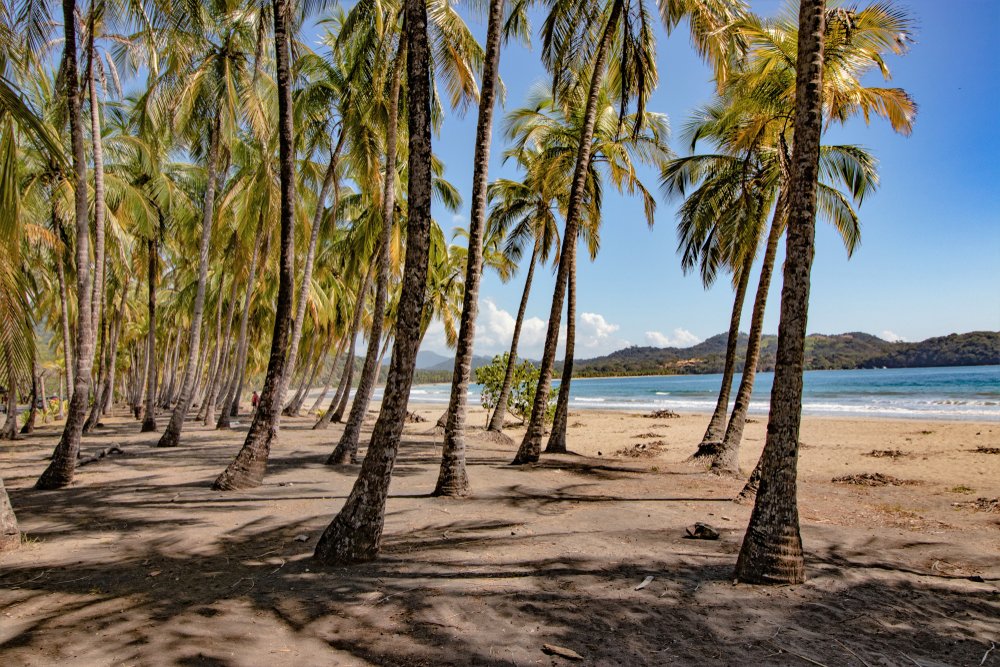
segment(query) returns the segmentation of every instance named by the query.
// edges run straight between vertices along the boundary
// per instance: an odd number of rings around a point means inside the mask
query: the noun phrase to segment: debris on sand
[[[874,458],[889,458],[894,460],[900,458],[908,456],[908,453],[902,451],[897,449],[889,449],[885,450],[873,450],[865,455]]]
[[[414,412],[407,412],[405,419],[406,423],[422,423],[427,421],[426,418]]]
[[[668,419],[679,418],[680,416],[679,414],[671,410],[667,409],[660,410],[656,410],[643,416],[647,418],[662,419]]]
[[[84,456],[81,451],[78,456],[77,465],[82,466],[96,462],[111,455],[126,455],[126,452],[122,448],[117,445],[114,445],[103,449],[91,455]]]
[[[640,439],[649,439],[660,438],[664,437],[660,434],[651,432],[644,433],[640,433],[633,437]]]
[[[954,502],[951,506],[958,508],[967,508],[979,511],[993,513],[1000,513],[1000,498],[990,498],[980,497],[974,501]]]
[[[919,484],[919,481],[909,480],[902,480],[892,476],[880,473],[862,473],[837,477],[832,480],[835,483],[840,483],[874,487],[879,486],[898,486]]]
[[[616,456],[635,458],[651,458],[659,455],[667,445],[662,439],[657,441],[636,443],[627,447],[618,450],[613,454]]]
[[[1000,447],[994,447],[978,446],[972,451],[976,453],[998,455],[1000,455]]]
[[[705,523],[699,522],[686,528],[686,533],[685,538],[688,539],[714,540],[718,540],[720,536],[719,532],[711,526]]]
[[[584,660],[584,657],[578,653],[570,649],[556,645],[550,644],[543,644],[542,651],[547,654],[561,657],[569,660],[578,661]]]

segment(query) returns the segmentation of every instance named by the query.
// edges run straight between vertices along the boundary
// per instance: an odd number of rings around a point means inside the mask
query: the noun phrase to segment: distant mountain
[[[933,338],[917,343],[892,343],[861,331],[834,335],[812,334],[806,337],[805,364],[807,370],[889,367],[893,368],[1000,364],[1000,332],[974,332]],[[575,360],[575,376],[585,377],[620,375],[692,374],[719,373],[723,370],[727,335],[719,334],[689,348],[629,347],[595,359]],[[777,336],[763,336],[759,369],[763,371],[773,371],[777,346]],[[747,345],[747,336],[741,333],[737,342],[738,369],[742,367]]]
[[[426,351],[422,350],[418,352],[416,363],[416,369],[421,370],[433,369],[444,362],[449,362],[453,363],[452,358],[428,350]],[[385,363],[388,363],[388,358]]]
[[[442,357],[443,360],[432,366],[427,367],[426,370],[433,371],[443,371],[452,372],[454,368],[454,358]],[[488,365],[492,362],[492,357],[488,356],[474,355],[472,362],[472,370]]]

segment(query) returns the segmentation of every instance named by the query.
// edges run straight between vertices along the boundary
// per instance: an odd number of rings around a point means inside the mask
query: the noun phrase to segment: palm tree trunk
[[[722,381],[717,403],[702,441],[691,460],[696,460],[711,456],[719,450],[723,438],[733,377],[735,370],[740,321],[750,275],[751,259],[748,259],[739,269],[739,274],[730,321]]]
[[[326,429],[332,421],[339,423],[346,409],[346,405],[353,379],[356,339],[364,309],[364,304],[370,285],[374,263],[370,263],[357,294],[349,338],[349,346],[344,368],[338,383],[338,388],[328,408],[313,427],[313,429]]]
[[[245,366],[248,346],[248,329],[251,299],[256,285],[256,275],[261,256],[260,250],[261,238],[263,234],[264,216],[262,210],[258,220],[257,234],[251,261],[248,281],[243,303],[243,310],[241,314],[240,328],[233,368],[232,377],[226,385],[226,390],[216,425],[216,429],[228,429],[230,425],[230,418],[232,413],[231,405],[238,405],[242,371]],[[268,254],[270,243],[270,235],[265,241],[266,247],[262,255],[264,262]]]
[[[0,553],[12,551],[20,547],[21,543],[21,538],[18,523],[3,482],[3,478],[0,478]]]
[[[786,202],[785,189],[779,194],[772,220],[763,258],[752,314],[745,360],[743,370],[732,413],[720,448],[715,451],[711,459],[711,469],[717,472],[732,474],[739,474],[739,451],[751,397],[761,350],[763,322],[772,274],[780,238],[785,228]]]
[[[105,215],[105,195],[102,130],[95,61],[98,56],[95,46],[95,16],[93,7],[90,13],[88,41],[88,80],[90,100],[92,143],[92,156],[94,171],[94,225],[95,237],[94,250],[95,270],[93,286],[92,319],[95,329],[103,318],[105,281],[105,250],[106,246]]]
[[[328,350],[328,346],[324,344],[319,351],[312,368],[308,381],[305,383],[303,391],[295,398],[292,406],[290,416],[298,416],[304,402],[312,388],[317,376],[325,362]]]
[[[283,402],[284,406],[282,410],[283,416],[293,416],[292,410],[301,397],[308,381],[310,384],[314,376],[315,368],[318,361],[314,356],[316,345],[316,341],[314,337],[308,344],[305,356],[301,361],[301,370],[298,386],[291,400]],[[292,375],[291,368],[288,375]]]
[[[346,338],[341,338],[337,345],[332,363],[326,381],[322,390],[310,408],[308,413],[315,413],[319,408],[326,396],[331,386],[333,377],[336,371],[337,365],[342,355],[343,351],[346,346]]]
[[[105,310],[102,305],[98,329],[99,335],[99,341],[97,355],[98,364],[95,376],[91,378],[91,391],[93,398],[87,418],[84,423],[83,434],[89,434],[97,421],[97,412],[99,408],[99,400],[100,386],[103,381],[106,370],[106,352],[108,344],[109,328],[105,315]],[[94,296],[97,298],[106,298],[106,294]]]
[[[382,217],[383,223],[375,298],[366,354],[358,386],[347,423],[336,448],[327,460],[328,465],[337,465],[355,461],[361,429],[374,388],[377,371],[376,366],[384,323],[385,310],[388,294],[390,267],[390,251],[395,205],[395,189],[398,131],[398,116],[400,87],[406,42],[401,39],[393,62],[392,85],[389,102]]]
[[[17,384],[13,381],[14,373],[10,355],[8,355],[7,376],[9,379],[6,396],[5,416],[3,425],[0,429],[0,440],[15,440],[17,435],[17,408],[18,404],[17,391]]]
[[[466,469],[466,450],[465,433],[467,414],[467,396],[474,350],[475,325],[483,260],[483,241],[487,203],[488,172],[504,16],[504,0],[490,0],[482,87],[475,147],[473,185],[463,306],[457,343],[451,393],[438,480],[433,494],[457,497],[468,495],[469,485]]]
[[[576,279],[576,264],[574,256],[570,272],[568,291],[567,318],[567,334],[563,368],[553,423],[549,440],[545,449],[545,453],[567,453],[566,439],[568,422],[568,406],[573,368],[575,348]]]
[[[736,566],[735,578],[743,583],[800,583],[805,579],[797,501],[797,466],[801,412],[804,353],[810,285],[810,272],[814,254],[816,199],[820,139],[823,123],[822,89],[823,75],[823,44],[825,28],[825,0],[800,0],[796,78],[795,138],[792,156],[787,237],[774,383],[758,493]]]
[[[32,356],[32,374],[31,399],[29,414],[24,424],[20,430],[20,434],[31,434],[34,430],[37,413],[37,406],[40,399],[44,401],[44,393],[40,388],[39,368],[37,356],[37,350],[33,345]]]
[[[286,365],[292,319],[294,283],[294,257],[295,153],[291,83],[289,39],[287,24],[290,0],[273,0],[273,15],[278,97],[280,184],[281,191],[280,212],[280,264],[278,293],[269,362],[258,406],[244,444],[234,460],[212,485],[216,490],[231,490],[255,487],[261,483],[265,471],[271,443],[278,433],[285,384],[285,374],[291,371]]]
[[[121,326],[123,321],[129,282],[127,279],[123,286],[120,304],[113,322],[109,324],[110,331],[105,366],[104,377],[99,390],[95,395],[95,402],[92,408],[91,418],[93,422],[90,428],[94,428],[98,424],[100,416],[106,413],[112,397],[116,367],[118,342],[120,337]]]
[[[60,255],[53,253],[53,257],[56,268],[57,279],[59,288],[61,321],[64,354],[65,378],[67,387],[74,387],[72,338],[70,327],[68,305],[68,292],[63,259]],[[53,200],[53,220],[55,224],[55,204]],[[62,415],[62,408],[60,408],[60,418]]]
[[[523,290],[513,334],[504,378],[497,404],[489,421],[488,430],[498,433],[502,433],[507,409],[507,404],[512,386],[514,371],[517,364],[517,351],[521,330],[525,316],[536,263],[541,245],[540,240],[536,237]]]
[[[93,322],[91,318],[92,294],[89,227],[86,172],[86,159],[83,133],[80,121],[80,104],[77,69],[75,0],[63,0],[64,48],[64,92],[67,102],[68,120],[70,127],[74,174],[74,198],[76,222],[77,276],[78,310],[73,393],[63,433],[53,453],[52,460],[35,485],[37,489],[54,489],[63,487],[73,480],[86,412],[94,351]]]
[[[621,11],[621,3],[615,1],[593,63],[590,85],[567,211],[563,244],[554,290],[539,378],[530,421],[518,451],[512,463],[519,464],[535,462],[539,459],[544,431],[544,420],[559,334],[562,310],[568,282],[570,269],[577,245],[579,220],[582,209],[587,174],[589,169],[598,102],[608,54]]]
[[[431,214],[431,164],[430,57],[427,39],[427,10],[425,0],[407,0],[405,21],[408,50],[407,66],[409,129],[407,242],[405,264],[393,351],[385,394],[361,471],[344,506],[324,532],[317,544],[315,557],[328,564],[365,561],[375,558],[384,525],[385,503],[403,428],[420,338],[428,267]]]
[[[178,445],[185,418],[190,407],[197,363],[200,350],[200,341],[206,289],[209,255],[216,189],[219,178],[218,172],[220,133],[220,122],[217,118],[212,121],[209,139],[209,153],[206,167],[207,179],[199,253],[199,272],[190,332],[189,352],[179,396],[167,427],[157,446],[162,447],[173,447]]]
[[[326,197],[331,187],[334,189],[333,210],[335,218],[339,204],[339,185],[336,172],[338,167],[339,156],[344,144],[346,136],[342,127],[336,145],[331,154],[329,164],[319,194],[313,219],[310,239],[304,263],[302,280],[292,330],[287,367],[289,372],[282,378],[283,382],[278,392],[279,402],[283,403],[288,381],[295,366],[298,349],[301,339],[306,308],[311,285],[311,278],[314,266],[315,252],[324,217]],[[301,403],[294,410],[295,415]]]
[[[224,376],[224,368],[229,355],[231,341],[232,325],[234,320],[237,298],[237,290],[238,282],[234,274],[232,282],[226,323],[225,334],[218,339],[217,354],[208,391],[204,400],[201,417],[204,425],[208,425],[215,421],[215,410],[219,392]]]

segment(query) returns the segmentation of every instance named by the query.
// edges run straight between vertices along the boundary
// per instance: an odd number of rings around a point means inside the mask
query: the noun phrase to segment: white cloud
[[[585,312],[581,314],[577,339],[579,345],[589,350],[605,349],[612,340],[611,336],[620,329],[619,325],[607,322],[601,314]]]
[[[701,342],[700,338],[688,330],[678,327],[673,330],[673,336],[666,335],[658,331],[646,331],[645,334],[646,341],[650,344],[658,347],[688,347]]]
[[[880,337],[885,340],[891,342],[904,342],[907,340],[905,338],[895,333],[890,330],[885,330],[881,332]]]
[[[477,354],[493,354],[508,351],[515,326],[515,317],[505,310],[498,307],[492,299],[486,298],[483,302],[477,320],[476,343]],[[535,317],[526,317],[523,323],[519,343],[519,350],[533,351],[536,347],[540,350],[545,338],[547,325],[545,320]]]

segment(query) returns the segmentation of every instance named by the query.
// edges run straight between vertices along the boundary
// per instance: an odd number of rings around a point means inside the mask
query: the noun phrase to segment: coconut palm
[[[324,532],[317,544],[315,557],[327,563],[348,563],[369,560],[376,557],[384,524],[385,502],[402,431],[418,348],[426,287],[428,252],[431,222],[432,179],[430,50],[427,33],[427,4],[421,0],[407,0],[405,7],[407,54],[408,165],[407,230],[405,267],[396,332],[386,389],[381,408],[359,476],[344,506]]]
[[[529,424],[513,463],[520,464],[537,461],[540,455],[545,411],[558,340],[563,304],[574,259],[579,226],[582,215],[599,99],[608,69],[609,59],[617,63],[612,80],[620,100],[621,118],[634,99],[638,119],[643,118],[647,98],[656,85],[655,46],[649,12],[643,2],[628,3],[623,0],[609,0],[599,4],[555,1],[543,27],[543,59],[553,78],[553,87],[558,99],[583,88],[587,93],[575,93],[586,101],[566,212],[563,244],[549,316],[538,385]],[[692,39],[698,51],[711,59],[721,77],[732,55],[734,37],[729,29],[744,3],[721,0],[662,0],[659,9],[666,28],[670,30],[685,16],[689,17]]]

